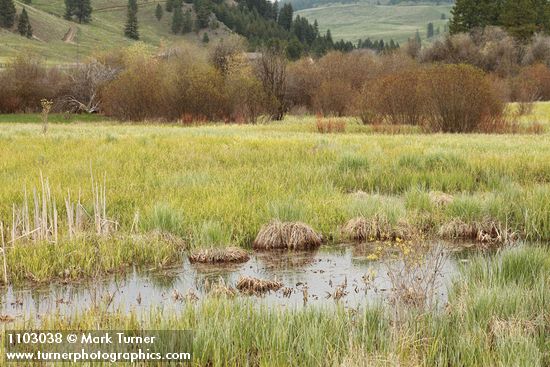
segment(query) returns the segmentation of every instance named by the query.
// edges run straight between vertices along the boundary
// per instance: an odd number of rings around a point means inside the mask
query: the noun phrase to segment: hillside
[[[423,4],[419,5],[408,3],[397,5],[375,5],[366,0],[352,4],[344,4],[336,3],[297,11],[298,15],[303,16],[312,21],[317,19],[321,31],[331,30],[333,38],[337,39],[341,38],[354,42],[358,40],[367,38],[388,40],[393,39],[401,43],[414,36],[418,29],[423,40],[426,36],[426,29],[429,22],[434,23],[435,28],[439,27],[442,32],[447,21],[440,18],[443,13],[448,20],[452,5]]]
[[[0,64],[17,54],[36,55],[41,57],[48,63],[69,63],[96,52],[129,46],[134,42],[122,36],[126,17],[126,0],[93,0],[93,6],[92,21],[88,24],[80,24],[63,19],[64,9],[64,0],[33,0],[31,5],[25,5],[34,31],[34,39],[30,40],[13,33],[0,29]],[[157,1],[140,0],[138,13],[141,41],[153,48],[180,43],[200,43],[203,32],[177,36],[171,33],[171,20],[172,14],[165,12],[160,22],[155,17],[154,13]],[[211,40],[228,33],[223,26],[216,30],[210,30],[209,35]],[[16,1],[17,11],[21,12],[22,2]]]

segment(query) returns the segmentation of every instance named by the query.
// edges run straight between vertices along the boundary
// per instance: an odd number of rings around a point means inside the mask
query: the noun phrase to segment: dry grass
[[[268,292],[272,291],[276,291],[283,287],[282,283],[278,281],[273,281],[260,279],[246,276],[242,276],[237,283],[236,288],[241,292],[250,295],[259,295]]]
[[[487,218],[480,222],[475,222],[466,223],[459,219],[456,219],[442,226],[439,231],[439,236],[446,239],[457,240],[468,240],[477,242],[487,246],[501,245],[515,240],[517,237],[516,233],[512,232],[500,223],[494,220]]]
[[[209,248],[199,249],[192,252],[189,256],[189,261],[192,263],[242,263],[247,262],[250,258],[249,254],[244,250],[240,248],[234,247],[229,247],[225,248]]]
[[[446,206],[450,204],[454,201],[454,197],[451,195],[441,192],[435,191],[433,191],[429,193],[429,197],[432,204],[442,207],[442,206]]]
[[[233,298],[237,295],[237,291],[232,287],[227,285],[221,276],[218,281],[213,283],[206,281],[204,287],[206,291],[209,295],[214,297]]]
[[[354,241],[370,241],[368,242],[376,241],[395,240],[399,239],[403,240],[410,239],[417,237],[417,231],[406,222],[399,222],[396,226],[392,226],[386,216],[378,215],[371,218],[357,217],[350,220],[342,227],[342,234],[346,239]]]
[[[287,222],[273,221],[262,227],[253,244],[254,249],[283,249],[304,250],[317,248],[323,243],[323,237],[306,224],[299,222]]]
[[[316,128],[318,132],[323,134],[330,133],[344,133],[346,130],[346,122],[341,120],[333,119],[326,119],[318,116],[316,122]]]

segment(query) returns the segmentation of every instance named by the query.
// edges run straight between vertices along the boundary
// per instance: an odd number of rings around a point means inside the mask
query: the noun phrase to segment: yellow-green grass
[[[288,117],[285,121],[263,125],[213,125],[189,127],[175,125],[99,123],[51,124],[47,134],[43,136],[40,124],[22,123],[2,124],[0,131],[0,219],[9,225],[11,221],[12,205],[22,203],[24,190],[39,186],[40,172],[48,179],[60,213],[61,238],[66,238],[64,201],[68,189],[75,195],[81,190],[83,203],[91,213],[90,166],[96,177],[107,177],[107,216],[120,222],[120,234],[129,233],[138,212],[140,232],[163,231],[181,237],[191,247],[236,245],[249,248],[262,225],[274,219],[305,222],[334,242],[341,240],[339,228],[353,217],[383,215],[393,223],[404,221],[425,231],[425,235],[436,235],[440,226],[456,219],[469,222],[493,219],[527,240],[550,240],[550,135],[421,134],[410,132],[403,135],[381,135],[349,119],[347,133],[328,135],[316,133],[314,118]],[[444,207],[429,200],[432,190],[454,195],[454,201]],[[40,260],[39,250],[18,257],[22,262],[18,268],[31,267]],[[542,117],[548,108],[548,104],[540,104],[528,121]],[[69,254],[72,247],[59,246],[60,257]],[[50,271],[55,278],[62,267]],[[147,264],[147,259],[140,258],[136,263]]]
[[[53,113],[48,115],[48,123],[54,123],[69,124],[81,122],[102,122],[110,120],[103,115],[89,114],[71,114]],[[7,123],[11,124],[16,123],[37,123],[42,124],[42,119],[41,115],[36,113],[34,114],[28,113],[30,114],[0,114],[0,123]]]
[[[80,24],[63,19],[64,9],[64,0],[34,0],[31,5],[25,5],[32,25],[35,38],[29,39],[20,36],[16,33],[0,29],[0,63],[7,63],[10,59],[19,55],[33,56],[41,58],[48,64],[54,65],[61,64],[70,64],[85,60],[88,56],[127,47],[136,42],[124,37],[124,27],[126,19],[126,11],[127,1],[123,0],[108,1],[100,0],[91,2],[94,8],[91,21],[87,24]],[[171,22],[172,14],[166,12],[160,22],[155,17],[155,8],[159,1],[138,1],[139,5],[138,19],[139,23],[140,41],[152,50],[157,50],[163,47],[182,46],[193,44],[199,44],[202,34],[174,35],[171,31]],[[76,28],[76,35],[73,42],[67,43],[62,40],[71,27]],[[223,28],[209,32],[210,39],[214,41],[218,38],[227,35]],[[17,12],[21,12],[24,3],[16,1]],[[164,0],[159,2],[164,5]]]
[[[61,317],[53,313],[40,318],[20,319],[4,325],[6,329],[81,330],[164,330],[193,330],[193,366],[247,365],[268,366],[462,366],[547,366],[550,361],[549,349],[550,343],[548,300],[550,296],[550,252],[547,247],[532,246],[506,251],[493,258],[479,256],[463,269],[462,274],[452,287],[447,305],[439,309],[422,312],[412,309],[403,310],[398,320],[393,319],[394,306],[372,306],[356,309],[347,309],[340,305],[333,308],[319,308],[311,305],[299,310],[261,307],[253,300],[241,299],[207,298],[196,304],[188,303],[181,312],[159,307],[144,312],[108,311],[102,306],[67,317]]]
[[[382,39],[386,41],[393,39],[403,44],[409,38],[413,38],[418,30],[422,39],[426,39],[427,25],[431,22],[443,32],[449,18],[452,5],[437,5],[433,4],[413,5],[375,5],[360,1],[354,4],[335,4],[314,8],[301,10],[296,13],[303,16],[313,22],[317,18],[321,32],[325,32],[329,28],[334,39],[343,39],[355,42],[359,39],[371,38],[372,41]],[[441,20],[441,14],[445,14],[447,19]]]

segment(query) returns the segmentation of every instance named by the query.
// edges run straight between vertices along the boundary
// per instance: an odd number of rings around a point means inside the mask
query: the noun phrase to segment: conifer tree
[[[30,27],[30,24],[28,14],[25,8],[24,7],[20,16],[19,16],[17,28],[20,35],[25,36],[31,38],[32,36],[32,27]]]
[[[0,27],[5,28],[12,28],[15,23],[16,11],[15,6],[13,0],[0,0]]]
[[[502,24],[512,36],[520,40],[525,41],[529,40],[533,34],[537,31],[537,11],[533,0],[507,0],[504,5],[502,10],[501,17]]]
[[[124,32],[125,36],[131,39],[138,40],[139,38],[138,21],[137,17],[138,7],[136,0],[128,0],[127,21]]]
[[[418,30],[417,29],[415,37],[415,41],[420,47],[422,44],[422,42],[420,34]]]
[[[182,30],[184,19],[182,10],[182,6],[183,5],[179,4],[173,8],[172,27],[172,32],[175,34],[179,34]]]
[[[430,22],[427,27],[427,38],[430,38],[434,37],[435,32],[434,29],[434,24]]]
[[[65,0],[65,19],[70,20],[74,18],[80,23],[87,23],[91,20],[92,8],[91,4],[91,0]]]
[[[190,33],[193,29],[193,21],[192,17],[191,12],[192,11],[188,10],[185,15],[183,20],[182,27],[182,32],[183,34]]]
[[[33,37],[33,31],[30,21],[29,21],[27,25],[27,30],[25,36],[30,39],[31,38]]]
[[[174,5],[174,1],[172,0],[167,0],[165,6],[165,10],[168,12],[172,12],[173,10]]]
[[[211,12],[210,4],[208,0],[194,0],[194,7],[197,19],[197,28],[200,29],[208,27],[209,20]]]
[[[208,43],[209,41],[209,37],[207,32],[205,32],[203,36],[202,41],[204,43]]]
[[[289,31],[292,25],[293,17],[293,9],[291,4],[289,3],[285,3],[279,13],[278,20],[278,24],[286,30]]]
[[[164,13],[162,6],[158,3],[155,11],[155,15],[158,21],[160,21],[161,20],[163,16],[163,11]]]

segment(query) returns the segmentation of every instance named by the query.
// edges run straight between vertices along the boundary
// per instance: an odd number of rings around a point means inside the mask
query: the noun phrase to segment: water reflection
[[[280,281],[285,285],[281,291],[254,298],[258,302],[287,307],[302,307],[306,296],[309,304],[334,304],[336,299],[347,307],[356,307],[381,300],[391,287],[385,263],[368,257],[371,252],[368,247],[354,246],[323,247],[316,252],[258,252],[246,263],[226,266],[183,263],[181,266],[159,272],[141,272],[135,269],[127,274],[73,284],[52,284],[41,288],[25,289],[8,288],[0,297],[2,314],[14,317],[34,315],[38,316],[49,313],[71,314],[101,304],[116,308],[142,310],[146,311],[151,306],[177,310],[185,305],[185,298],[172,295],[194,293],[201,299],[206,291],[205,283],[211,284],[222,280],[225,285],[234,287],[240,277],[247,276]],[[442,282],[436,291],[438,299],[444,301],[447,296],[448,279],[457,272],[457,261],[454,255],[446,258],[441,274]],[[342,290],[344,285],[345,289],[344,295],[338,293],[338,289]]]

